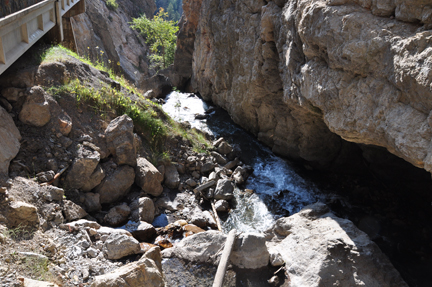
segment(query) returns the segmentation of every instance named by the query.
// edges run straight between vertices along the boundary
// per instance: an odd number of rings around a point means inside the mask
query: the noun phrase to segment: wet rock
[[[232,175],[233,180],[234,178],[235,183],[239,185],[244,183],[253,171],[253,169],[249,166],[238,166],[234,171]]]
[[[103,252],[106,256],[106,258],[111,259],[119,259],[129,255],[136,254],[140,252],[140,246],[138,241],[134,238],[130,236],[123,234],[114,233],[114,234],[109,235],[104,244]]]
[[[87,192],[91,191],[94,188],[100,184],[105,177],[105,173],[101,166],[99,165],[98,164],[94,171],[90,176],[83,186],[81,188],[82,191]]]
[[[130,207],[126,204],[124,203],[122,204],[114,207],[110,209],[108,213],[105,215],[104,219],[108,224],[112,226],[117,227],[122,225],[128,221],[128,217],[131,212]]]
[[[196,181],[190,178],[186,180],[186,184],[193,188],[194,187],[198,186],[197,185]]]
[[[123,165],[118,168],[111,174],[106,177],[102,182],[95,190],[96,192],[100,194],[100,203],[103,204],[108,203],[112,203],[125,196],[134,182],[135,178],[135,173],[133,168],[127,165]]]
[[[88,181],[92,175],[100,161],[100,154],[96,151],[93,150],[86,147],[80,146],[77,157],[75,159],[72,164],[72,166],[67,174],[65,182],[65,186],[69,189],[79,189],[85,185]]]
[[[221,212],[227,212],[229,208],[229,203],[225,200],[219,200],[215,202],[215,207],[216,211]]]
[[[278,234],[287,234],[281,242],[279,238],[267,244],[272,244],[286,263],[288,276],[294,282],[300,286],[331,286],[337,284],[349,286],[407,286],[393,266],[377,246],[366,234],[358,229],[351,221],[336,217],[323,203],[317,203],[304,208],[298,213],[283,219],[274,230],[278,230]],[[285,228],[285,232],[280,231]]]
[[[236,266],[240,268],[255,269],[263,267],[268,265],[269,261],[269,253],[266,246],[266,240],[264,235],[256,233],[242,233],[237,237],[233,247],[233,250],[230,257],[230,261]]]
[[[177,189],[180,183],[180,179],[179,174],[175,166],[174,165],[170,165],[165,167],[165,174],[164,185],[171,189]]]
[[[229,200],[233,198],[234,185],[231,180],[226,179],[222,179],[218,181],[214,194],[214,198],[216,199],[220,199]]]
[[[24,202],[18,201],[12,201],[9,206],[7,216],[8,222],[8,226],[12,228],[19,226],[28,226],[33,227],[31,226],[39,225],[40,222],[36,207],[30,204]]]
[[[25,102],[19,115],[20,121],[26,124],[38,127],[41,127],[47,124],[51,120],[51,115],[48,101],[47,101],[44,90],[40,86],[36,86],[31,88],[28,94]]]
[[[84,217],[87,215],[87,212],[81,207],[73,202],[69,200],[64,200],[63,212],[67,221],[71,221],[83,218]]]
[[[163,191],[162,182],[164,177],[146,158],[140,157],[137,161],[137,165],[135,169],[136,174],[135,181],[138,186],[142,188],[142,190],[148,194],[155,196],[159,196]]]
[[[137,287],[145,286],[152,287],[163,287],[164,285],[162,270],[160,250],[158,247],[154,247],[144,254],[139,261],[127,264],[111,272],[104,275],[97,276],[91,286],[92,287],[120,287],[118,286]]]
[[[85,200],[84,201],[84,206],[86,211],[90,213],[92,212],[99,211],[103,208],[102,207],[100,201],[100,194],[98,193],[85,193],[84,196]]]
[[[136,148],[134,145],[133,122],[131,118],[126,115],[121,115],[123,116],[118,117],[111,121],[105,131],[105,134],[107,146],[110,153],[114,155],[115,162],[119,165],[126,164],[132,166],[136,166]]]
[[[0,107],[0,123],[1,121],[0,130],[0,179],[7,176],[10,162],[17,154],[20,148],[20,144],[21,136],[19,131],[15,125],[12,118],[6,110]]]
[[[153,239],[156,234],[156,229],[150,224],[146,222],[142,221],[141,221],[139,226],[132,232],[132,234],[138,241],[143,242],[148,242]]]
[[[149,198],[147,197],[143,197],[138,199],[138,208],[139,220],[147,222],[151,224],[154,220],[155,208],[154,202]]]
[[[227,163],[224,167],[225,169],[230,170],[232,169],[240,164],[240,160],[237,158]]]

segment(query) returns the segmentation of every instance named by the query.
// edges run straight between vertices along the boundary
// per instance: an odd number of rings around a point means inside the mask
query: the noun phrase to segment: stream
[[[191,126],[211,134],[216,138],[223,137],[241,150],[240,158],[242,162],[253,167],[254,171],[247,181],[245,188],[255,191],[251,194],[240,192],[237,188],[234,192],[236,207],[231,210],[226,218],[222,218],[224,233],[234,228],[241,232],[262,232],[271,227],[277,218],[295,213],[305,206],[319,200],[321,196],[314,184],[305,180],[296,173],[293,166],[288,162],[274,155],[271,150],[260,143],[250,134],[234,123],[226,112],[220,108],[215,108],[210,106],[195,94],[173,92],[167,96],[162,109],[178,122],[188,121]],[[195,119],[196,114],[203,115],[208,114],[207,119]]]

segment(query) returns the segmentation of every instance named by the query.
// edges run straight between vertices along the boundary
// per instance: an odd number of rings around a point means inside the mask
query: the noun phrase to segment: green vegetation
[[[49,262],[48,258],[25,258],[23,262],[25,270],[30,273],[30,277],[35,279],[37,280],[41,280],[43,281],[52,279],[52,275],[49,271]]]
[[[27,239],[31,237],[33,234],[33,230],[29,230],[29,228],[27,228],[21,225],[17,226],[19,227],[5,229],[2,233],[3,235],[4,236],[16,241],[17,240]]]
[[[112,10],[116,10],[118,7],[118,2],[117,4],[116,0],[106,0],[106,4],[109,9]]]
[[[142,93],[133,85],[126,81],[123,77],[119,76],[99,62],[94,63],[61,46],[55,46],[47,50],[41,57],[41,62],[67,61],[68,57],[73,57],[82,61],[97,69],[107,72],[111,78],[119,82],[121,86],[119,90],[101,83],[101,88],[96,89],[77,79],[73,79],[61,86],[53,86],[46,89],[53,97],[60,98],[65,95],[74,95],[78,105],[92,109],[94,113],[103,116],[113,115],[111,116],[126,114],[133,119],[135,128],[148,142],[152,151],[159,160],[168,160],[169,156],[166,150],[165,144],[168,137],[173,137],[180,136],[188,140],[193,146],[195,151],[202,152],[211,145],[202,133],[194,129],[190,130],[186,130],[166,114],[159,105],[142,97]],[[133,101],[131,98],[132,93],[135,95]]]
[[[174,56],[176,45],[176,34],[179,28],[174,21],[167,20],[168,18],[168,13],[162,8],[160,8],[159,12],[155,15],[153,19],[149,19],[144,15],[138,18],[134,18],[131,27],[139,31],[145,38],[146,42],[150,47],[151,52],[154,53],[149,57],[152,63],[152,67],[158,70],[167,67],[174,62]]]
[[[182,5],[182,0],[155,0],[156,6],[159,8],[163,8],[168,14],[168,19],[174,21],[174,22],[178,22],[183,12]]]

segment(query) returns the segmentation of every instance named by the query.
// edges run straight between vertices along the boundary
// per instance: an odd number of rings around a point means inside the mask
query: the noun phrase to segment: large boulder
[[[351,221],[336,217],[323,203],[317,203],[306,207],[298,213],[286,218],[282,218],[278,220],[273,230],[276,235],[275,241],[268,243],[272,250],[278,252],[286,263],[288,275],[291,281],[292,286],[386,286],[408,286],[390,262],[374,242],[372,242],[366,234],[355,227]]]
[[[263,234],[253,233],[241,233],[236,239],[231,256],[230,257],[230,261],[236,266],[240,268],[255,269],[267,266],[269,262],[269,253],[266,246],[266,239]]]
[[[92,149],[85,146],[80,146],[78,152],[77,156],[73,162],[71,168],[67,174],[65,182],[65,186],[70,189],[79,189],[84,186],[87,185],[100,161],[100,154]]]
[[[162,174],[158,170],[158,169],[151,164],[146,158],[140,157],[137,161],[137,165],[135,169],[136,175],[135,179],[135,183],[142,188],[142,190],[148,194],[155,196],[160,196],[163,190],[162,183],[164,178]]]
[[[81,188],[82,191],[88,192],[90,191],[101,183],[101,182],[105,177],[106,176],[104,171],[100,165],[98,165],[88,179]]]
[[[154,219],[155,210],[155,206],[153,201],[149,198],[148,197],[144,197],[139,199],[139,209],[138,207],[139,214],[139,220],[142,221],[149,222],[147,223],[152,223]]]
[[[152,287],[164,287],[160,250],[159,247],[153,247],[142,256],[141,259],[135,262],[127,264],[109,273],[103,275],[97,276],[91,286],[92,287],[139,287],[143,286]]]
[[[142,221],[140,223],[134,231],[132,231],[132,235],[138,240],[141,242],[150,242],[150,241],[156,234],[156,229],[150,224],[146,222]]]
[[[134,169],[132,167],[125,165],[119,167],[110,175],[106,177],[103,181],[95,190],[96,192],[100,194],[100,204],[112,203],[116,201],[121,198],[127,194],[134,181],[135,177]]]
[[[110,153],[114,155],[115,162],[119,165],[126,164],[132,166],[136,166],[136,150],[133,131],[134,126],[131,118],[126,115],[122,115],[112,120],[105,130],[105,134],[107,146]]]
[[[0,130],[0,179],[7,176],[10,162],[17,154],[20,148],[20,143],[21,137],[20,133],[15,125],[11,116],[7,112],[7,111],[0,106],[0,123],[1,121]]]
[[[45,125],[50,121],[51,117],[50,109],[49,104],[46,98],[44,90],[40,86],[36,86],[31,88],[24,103],[21,111],[19,115],[20,121],[26,124],[31,125],[38,127],[41,127]]]

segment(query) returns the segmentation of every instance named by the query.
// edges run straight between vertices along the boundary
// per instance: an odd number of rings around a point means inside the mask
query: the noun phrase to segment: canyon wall
[[[86,13],[71,18],[72,25],[76,40],[78,53],[83,56],[87,56],[94,61],[102,62],[107,66],[117,71],[123,72],[128,79],[137,84],[142,78],[146,78],[153,74],[149,67],[148,53],[149,51],[142,36],[136,31],[130,28],[131,19],[139,17],[143,14],[150,18],[156,10],[156,6],[153,0],[116,0],[117,8],[109,8],[105,1],[99,0],[86,0]]]
[[[432,172],[432,117],[430,113],[432,109],[432,13],[430,1],[420,0],[391,0],[387,1],[363,0],[329,0],[223,1],[197,0],[184,7],[185,15],[192,14],[198,19],[194,36],[193,53],[189,60],[192,70],[190,74],[193,89],[201,95],[226,109],[235,121],[256,135],[278,154],[296,159],[302,159],[321,167],[330,163],[340,154],[346,141],[383,147],[417,167]],[[201,6],[200,10],[188,11],[188,7],[197,7],[197,3]],[[180,42],[185,32],[184,28],[180,33]]]

